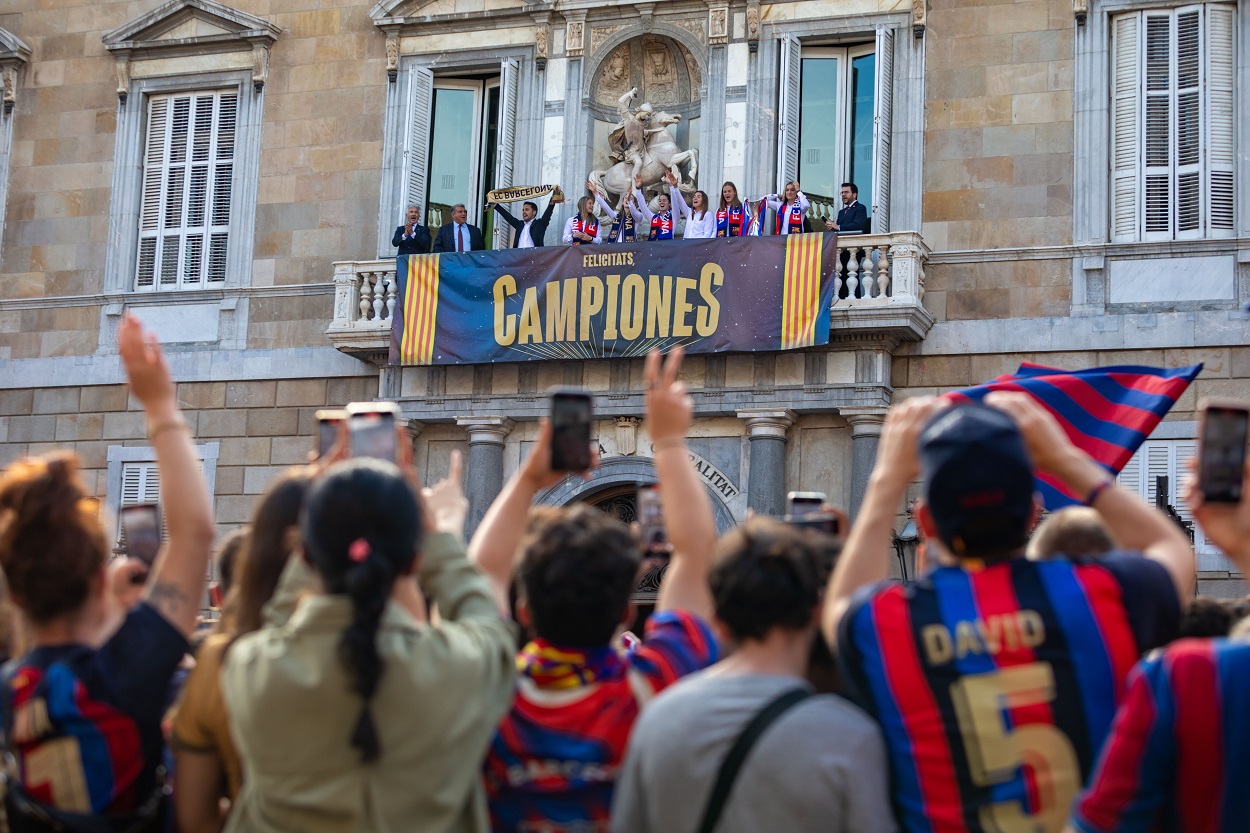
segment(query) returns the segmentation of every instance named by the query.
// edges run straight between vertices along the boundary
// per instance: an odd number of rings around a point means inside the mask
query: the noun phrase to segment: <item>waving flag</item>
[[[1113,475],[1117,475],[1202,369],[1202,364],[1183,368],[1163,369],[1140,366],[1118,366],[1069,371],[1024,362],[1014,374],[1007,374],[982,385],[946,394],[956,401],[982,400],[992,390],[1027,392],[1055,416],[1073,444],[1087,453]],[[1075,496],[1049,474],[1035,472],[1037,487],[1047,510],[1053,511],[1064,506],[1082,504],[1083,496]]]

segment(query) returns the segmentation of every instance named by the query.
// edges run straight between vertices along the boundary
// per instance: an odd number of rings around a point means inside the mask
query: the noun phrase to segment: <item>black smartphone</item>
[[[567,388],[554,390],[551,399],[552,449],[551,468],[555,471],[584,471],[590,468],[590,439],[592,408],[591,394],[583,389]]]
[[[347,412],[343,410],[318,410],[315,415],[317,423],[316,445],[315,450],[318,458],[327,454],[338,439],[339,426],[347,420]]]
[[[1200,404],[1201,417],[1198,467],[1198,484],[1206,502],[1239,504],[1243,495],[1243,475],[1246,458],[1248,433],[1250,429],[1250,403],[1226,400],[1207,400]]]
[[[120,514],[121,524],[126,553],[128,557],[141,561],[150,569],[154,562],[160,549],[161,537],[161,530],[159,509],[157,504],[137,504],[121,508]]]
[[[837,535],[841,532],[838,516],[824,511],[827,498],[826,493],[816,492],[790,492],[787,496],[787,513],[783,519],[787,524],[802,529],[810,529],[831,535]]]
[[[398,412],[398,406],[391,402],[350,403],[346,408],[350,450],[351,457],[366,457],[396,462],[395,422]]]
[[[671,548],[667,536],[659,484],[638,484],[636,496],[636,511],[639,524],[643,552],[647,555],[660,555],[669,553]]]
[[[790,491],[787,496],[787,516],[794,517],[815,513],[820,513],[826,502],[826,494],[821,492],[808,492]]]

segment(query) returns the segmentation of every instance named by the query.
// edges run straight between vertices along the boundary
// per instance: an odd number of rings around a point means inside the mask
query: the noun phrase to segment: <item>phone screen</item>
[[[826,494],[818,492],[790,492],[787,497],[788,516],[796,517],[816,513],[820,513],[826,501]]]
[[[346,411],[336,410],[324,410],[316,412],[317,426],[317,441],[316,450],[317,456],[321,457],[328,453],[338,439],[339,426],[347,419]]]
[[[590,466],[590,427],[592,407],[590,394],[581,392],[557,392],[552,395],[551,417],[552,429],[552,470],[557,471],[586,471]]]
[[[1239,503],[1242,498],[1243,473],[1246,457],[1247,435],[1250,428],[1250,412],[1243,408],[1211,405],[1204,412],[1199,463],[1199,485],[1206,501],[1221,503]]]
[[[121,523],[127,556],[139,560],[150,568],[154,562],[160,547],[160,538],[161,534],[159,510],[157,504],[139,504],[121,508]]]
[[[396,456],[394,414],[387,412],[352,413],[348,421],[351,456],[372,458],[395,462]]]
[[[636,498],[636,508],[644,554],[652,555],[669,553],[670,547],[665,526],[661,496],[658,486],[643,484],[638,487]]]

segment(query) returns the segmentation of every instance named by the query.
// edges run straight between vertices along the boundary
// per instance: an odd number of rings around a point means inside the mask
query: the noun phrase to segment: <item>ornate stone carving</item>
[[[918,38],[922,38],[926,29],[927,7],[927,0],[913,0],[913,29],[914,37]]]
[[[759,0],[749,0],[746,11],[746,35],[750,52],[757,52],[760,34],[760,5]]]
[[[16,66],[8,66],[3,68],[3,106],[5,114],[11,113],[16,101],[17,77],[17,70]]]
[[[255,92],[260,92],[267,81],[269,69],[269,44],[265,42],[254,42],[253,47],[253,83]]]
[[[1088,11],[1088,4],[1087,0],[1073,0],[1073,10],[1076,21],[1078,25],[1084,26],[1086,22]]]
[[[616,441],[618,454],[626,456],[633,455],[637,452],[637,430],[642,420],[636,417],[616,417]]]
[[[680,52],[685,62],[690,85],[691,96],[691,100],[696,101],[700,99],[701,95],[701,72],[698,64],[694,56],[687,50],[681,48]]]
[[[594,93],[595,99],[602,103],[614,102],[633,86],[632,73],[631,49],[629,43],[623,43],[613,50],[604,61]]]
[[[569,58],[579,58],[583,56],[584,52],[584,22],[581,20],[568,20],[566,23],[566,53]]]
[[[709,9],[708,30],[708,42],[713,45],[727,45],[729,38],[729,12],[727,6],[716,6]]]
[[[592,27],[590,39],[590,49],[592,53],[597,52],[604,42],[617,32],[624,28],[623,26],[602,26],[598,27]]]
[[[668,185],[661,185],[666,174],[671,173],[682,180],[681,165],[689,164],[689,180],[680,184],[683,190],[693,191],[697,169],[697,156],[694,150],[680,150],[669,128],[680,121],[681,115],[655,111],[649,101],[633,107],[638,91],[636,87],[622,95],[618,102],[618,112],[622,121],[609,135],[610,159],[620,160],[610,168],[592,171],[587,178],[596,190],[612,195],[621,195],[633,188],[636,178],[641,178],[643,193],[650,187],[659,185],[666,193]]]
[[[125,104],[127,100],[130,85],[129,54],[118,54],[115,63],[115,71],[117,84],[116,89],[116,93],[121,104]]]
[[[399,64],[399,33],[397,29],[386,32],[386,45],[387,69],[388,79],[390,83],[395,83],[397,79]]]

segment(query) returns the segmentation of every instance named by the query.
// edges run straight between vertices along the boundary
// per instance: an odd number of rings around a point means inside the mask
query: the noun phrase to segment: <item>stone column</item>
[[[796,416],[793,411],[785,409],[750,409],[737,411],[737,416],[745,421],[749,432],[750,450],[748,492],[748,506],[758,514],[780,517],[785,512],[785,470],[786,432],[793,424]]]
[[[469,451],[465,466],[465,494],[470,502],[465,531],[466,540],[471,537],[490,505],[501,491],[503,483],[503,454],[505,438],[514,425],[513,421],[505,417],[458,417],[455,422],[468,432]]]
[[[865,495],[870,475],[876,459],[879,441],[887,409],[876,407],[845,407],[839,409],[839,414],[852,426],[851,496],[848,509],[851,520],[856,517]]]

